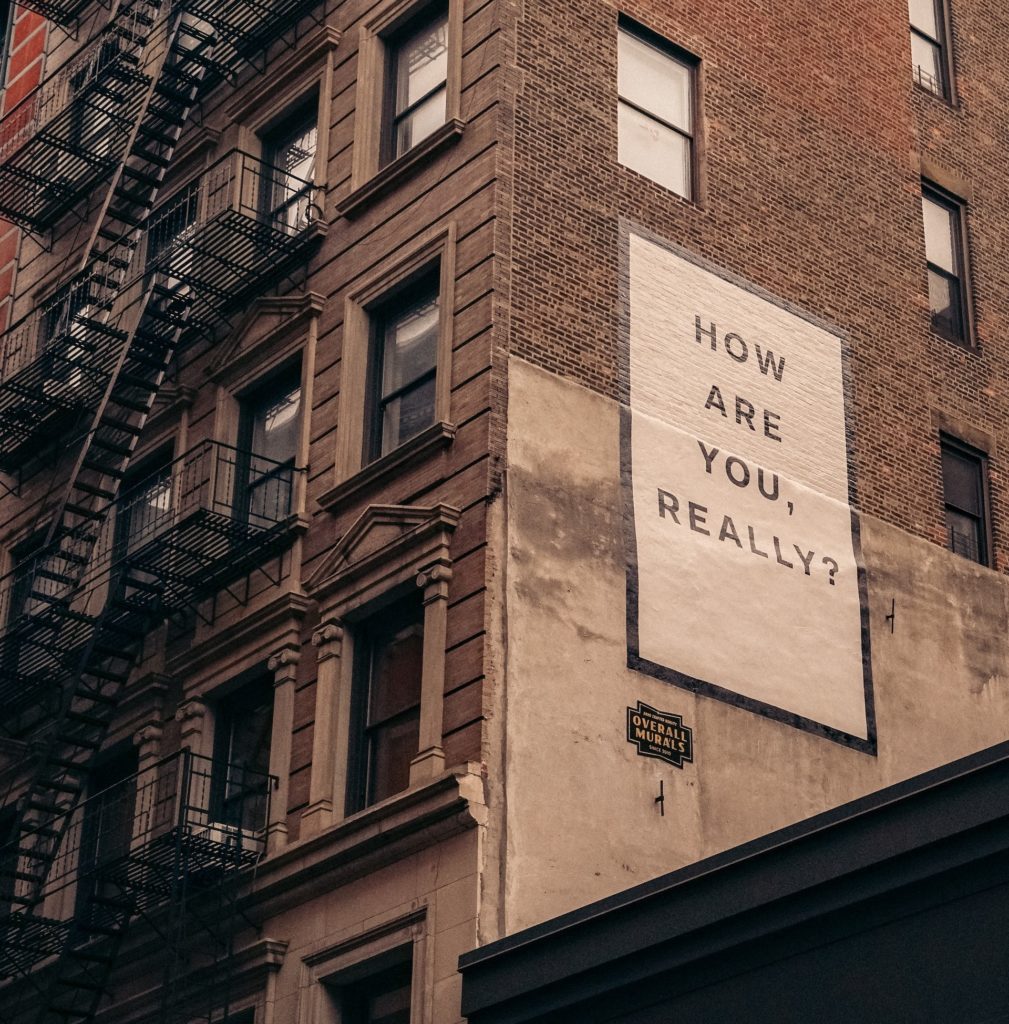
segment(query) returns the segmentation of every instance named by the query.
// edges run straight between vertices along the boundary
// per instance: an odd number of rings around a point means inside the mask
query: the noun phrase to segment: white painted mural
[[[628,235],[624,345],[626,394],[622,420],[623,471],[628,532],[628,653],[630,666],[670,682],[868,750],[874,746],[864,577],[860,578],[857,518],[850,511],[842,338],[827,327],[659,242],[632,232]]]

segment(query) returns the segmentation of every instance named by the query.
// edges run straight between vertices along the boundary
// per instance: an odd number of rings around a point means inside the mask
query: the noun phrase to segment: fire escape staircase
[[[35,336],[18,363],[6,348],[0,383],[0,469],[17,464],[61,416],[92,416],[62,501],[42,545],[28,567],[20,567],[24,580],[0,641],[0,692],[9,710],[8,734],[31,738],[32,767],[0,866],[0,890],[8,909],[0,918],[0,978],[23,981],[22,990],[31,993],[40,962],[57,958],[48,984],[33,994],[37,1022],[72,1024],[91,1020],[104,994],[119,940],[138,906],[130,892],[94,897],[90,913],[69,918],[47,915],[45,885],[64,849],[75,808],[87,793],[89,776],[146,633],[161,614],[149,572],[117,577],[95,586],[93,560],[134,451],[183,332],[192,328],[199,284],[136,271],[136,257],[182,130],[205,84],[226,76],[257,44],[269,42],[254,12],[262,5],[226,0],[195,16],[184,3],[163,12],[155,0],[135,0],[114,9],[108,37],[120,38],[123,19],[129,24],[129,45],[142,52],[160,24],[167,33],[160,55],[128,60],[131,86],[146,83],[108,189],[74,280],[31,321]],[[293,4],[280,1],[269,8],[277,25],[306,9],[306,0]],[[113,90],[105,99],[127,101]]]

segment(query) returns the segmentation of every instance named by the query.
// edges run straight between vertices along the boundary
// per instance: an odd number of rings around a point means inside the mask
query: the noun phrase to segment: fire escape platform
[[[150,604],[167,613],[181,610],[245,574],[271,556],[280,553],[292,540],[292,532],[288,521],[267,526],[238,523],[229,516],[200,508],[125,559],[129,577],[152,575],[158,578],[156,589],[134,591],[128,582],[130,604]]]
[[[319,4],[317,0],[227,0],[223,3],[212,0],[187,0],[186,8],[194,17],[212,27],[227,49],[233,50],[236,56],[245,61],[249,61]]]
[[[178,244],[162,263],[171,278],[189,287],[193,301],[192,316],[198,321],[235,309],[252,292],[259,291],[283,276],[305,258],[311,247],[326,234],[326,226],[321,219],[295,232],[278,229],[268,220],[229,208],[197,227],[186,240]]]
[[[64,81],[45,82],[0,122],[0,215],[24,228],[40,233],[73,208],[98,182],[108,180],[124,156],[129,135],[150,80],[136,68],[136,58],[121,53],[93,75],[71,98],[67,94],[71,87]],[[65,70],[54,76],[73,79],[73,74]]]
[[[104,393],[124,336],[100,321],[76,315],[72,326],[51,339],[44,339],[44,318],[36,314],[27,321],[13,327],[3,340],[4,373],[0,381],[0,470],[11,472],[24,462],[32,447],[44,436],[59,437],[84,413],[94,409]]]

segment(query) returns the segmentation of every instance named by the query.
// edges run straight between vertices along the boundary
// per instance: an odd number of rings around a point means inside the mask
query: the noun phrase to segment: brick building
[[[999,240],[1009,201],[998,158],[1008,16],[975,1],[846,0],[823,12],[798,3],[513,4],[507,0],[177,0],[34,0],[11,17],[0,146],[0,297],[6,310],[0,378],[0,507],[4,877],[1,1015],[16,1021],[448,1022],[460,1019],[461,953],[999,742],[1009,719],[1005,515],[999,443],[1009,399],[999,333],[1008,274]]]

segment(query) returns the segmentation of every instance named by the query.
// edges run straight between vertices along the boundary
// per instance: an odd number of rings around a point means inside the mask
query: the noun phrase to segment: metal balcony
[[[184,749],[91,796],[67,814],[52,816],[0,849],[0,978],[27,973],[36,963],[61,951],[125,929],[134,913],[150,914],[184,889],[190,898],[209,891],[262,857],[275,778],[239,764],[203,757]],[[32,911],[9,911],[13,897],[46,846],[48,873]]]
[[[63,684],[81,660],[81,652],[100,617],[109,624],[151,621],[185,609],[255,568],[290,544],[295,470],[291,462],[281,462],[209,440],[129,489],[107,507],[97,544],[81,539],[80,550],[88,552],[84,574],[73,564],[79,557],[67,539],[57,551],[40,550],[0,580],[0,661],[0,700],[11,709],[57,697]]]
[[[302,17],[318,5],[318,0],[180,0],[187,15],[187,31],[201,32],[214,38],[213,61],[231,75],[241,64],[253,62],[273,42],[278,39]]]
[[[140,3],[120,12],[115,22],[74,58],[51,75],[0,120],[0,215],[32,231],[42,231],[71,209],[96,183],[108,181],[123,157],[132,127],[141,108],[149,80],[141,71],[141,59],[151,21],[150,8]]]
[[[27,316],[14,324],[0,339],[0,470],[13,471],[41,435],[57,436],[83,412],[94,410],[103,396],[126,334],[109,324],[119,285],[103,271],[89,270],[77,276]]]
[[[237,308],[248,296],[289,272],[306,256],[308,248],[325,233],[320,191],[316,185],[237,149],[227,154],[152,212],[147,229],[146,265],[149,272],[156,273],[160,282],[192,302],[192,316],[199,322]]]

